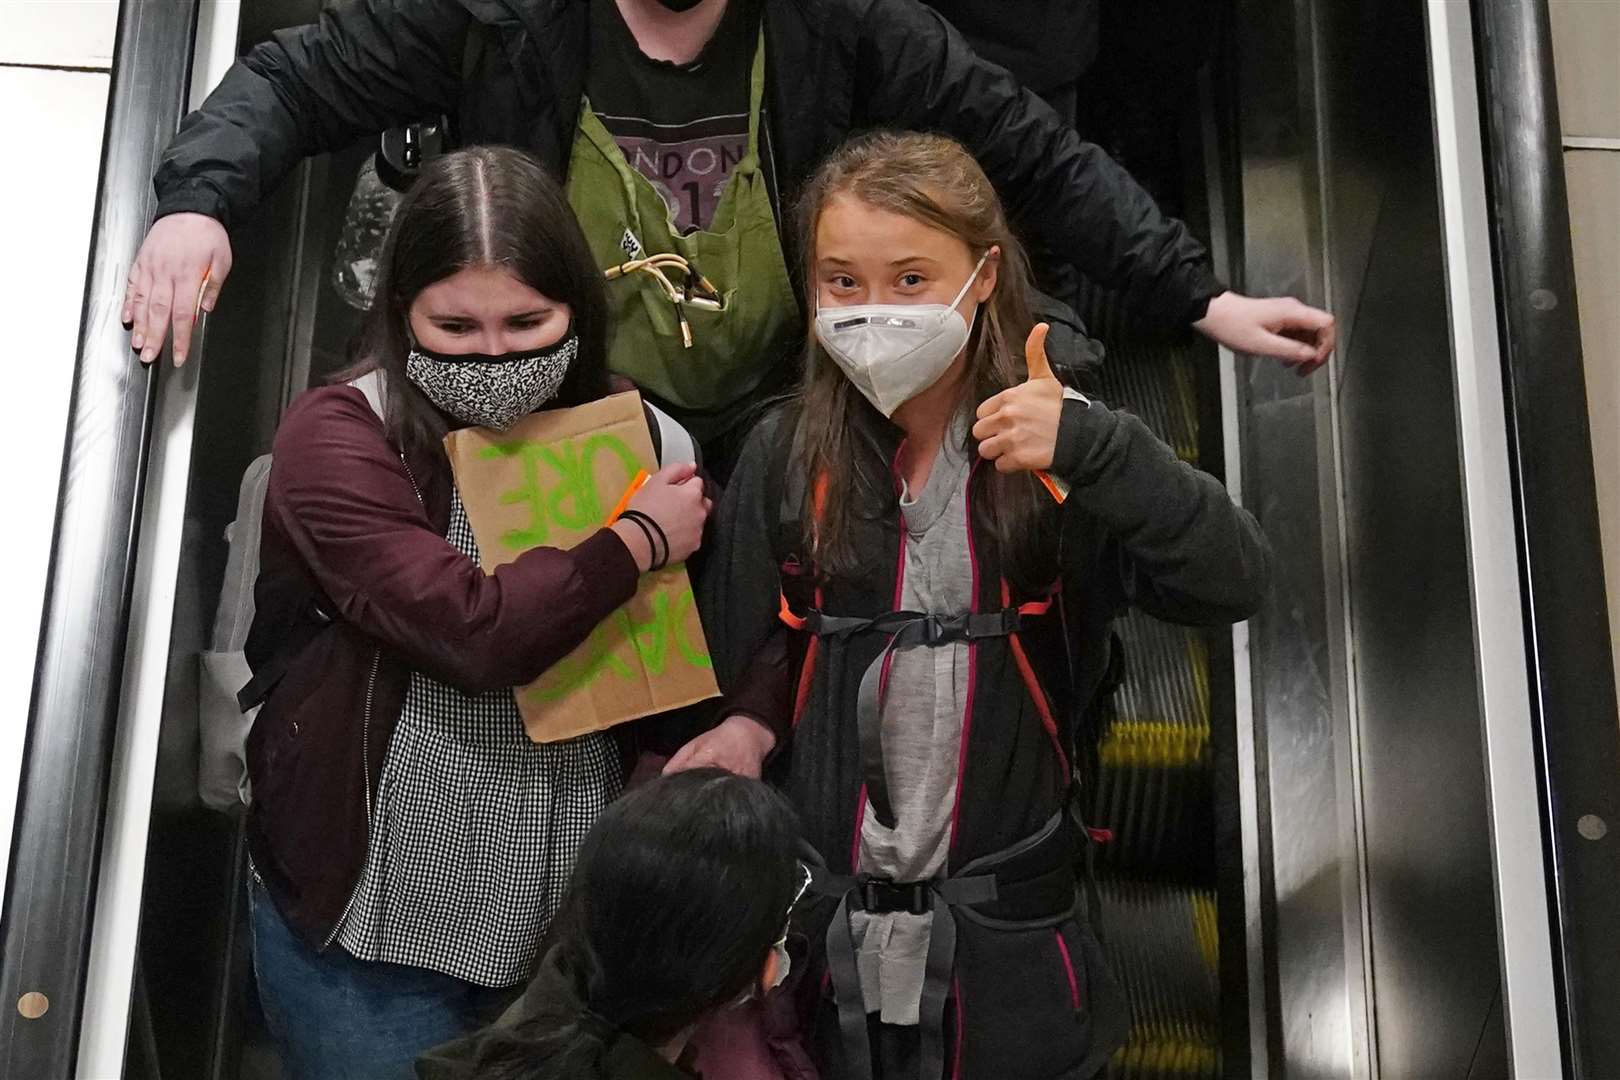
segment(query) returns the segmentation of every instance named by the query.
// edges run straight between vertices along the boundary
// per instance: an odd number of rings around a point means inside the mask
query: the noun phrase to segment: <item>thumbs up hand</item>
[[[1002,472],[1045,470],[1052,466],[1063,402],[1063,386],[1052,372],[1044,347],[1050,325],[1043,323],[1034,326],[1026,342],[1025,351],[1028,379],[1024,383],[1001,392],[980,405],[971,435],[979,442],[979,454]]]

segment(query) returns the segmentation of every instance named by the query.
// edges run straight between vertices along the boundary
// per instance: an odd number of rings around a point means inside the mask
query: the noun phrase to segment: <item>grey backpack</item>
[[[254,590],[260,566],[260,543],[265,498],[272,458],[267,454],[256,458],[247,468],[241,482],[235,520],[223,532],[229,551],[210,647],[199,655],[199,754],[198,793],[203,803],[213,809],[231,813],[250,803],[251,791],[245,756],[245,743],[259,708],[244,711],[238,706],[237,693],[253,676],[243,650],[255,613]],[[349,384],[360,390],[379,417],[383,415],[383,376],[372,371]]]

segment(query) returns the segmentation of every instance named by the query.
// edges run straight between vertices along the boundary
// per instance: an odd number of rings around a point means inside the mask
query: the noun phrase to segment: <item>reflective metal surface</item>
[[[1524,776],[1524,747],[1500,745],[1488,771],[1482,731],[1510,732],[1515,713],[1499,673],[1482,673],[1481,653],[1498,665],[1512,662],[1495,635],[1515,629],[1512,606],[1474,603],[1512,595],[1512,566],[1477,589],[1458,438],[1482,434],[1478,408],[1460,429],[1423,6],[1409,0],[1278,2],[1252,0],[1241,5],[1242,284],[1252,293],[1293,294],[1331,307],[1341,324],[1339,353],[1325,373],[1303,383],[1271,362],[1238,362],[1235,368],[1245,503],[1259,515],[1280,557],[1277,595],[1249,630],[1255,754],[1256,875],[1273,922],[1262,961],[1272,975],[1273,1076],[1318,1077],[1506,1076],[1508,1024],[1503,1023],[1496,896],[1512,875],[1537,873],[1534,847],[1493,874],[1491,793],[1488,783]],[[1528,1002],[1547,985],[1522,965],[1527,981],[1509,987],[1526,1031],[1519,1076],[1547,1061]],[[1486,689],[1499,716],[1481,708]]]
[[[1447,312],[1444,259],[1431,139],[1421,9],[1385,4],[1378,31],[1357,42],[1361,84],[1378,87],[1378,102],[1358,93],[1345,127],[1365,135],[1339,152],[1356,156],[1335,169],[1366,189],[1366,213],[1344,227],[1367,226],[1354,245],[1367,253],[1359,290],[1338,302],[1353,331],[1344,353],[1338,399],[1347,562],[1347,606],[1355,655],[1354,684],[1360,731],[1358,744],[1379,1073],[1389,1077],[1468,1077],[1499,988],[1485,777]],[[1355,214],[1363,207],[1333,208],[1336,213]]]
[[[1239,358],[1236,369],[1244,501],[1264,527],[1278,556],[1273,598],[1249,626],[1262,924],[1267,928],[1271,1075],[1342,1077],[1370,1075],[1372,1057],[1362,925],[1361,881],[1343,593],[1332,401],[1338,359],[1322,375],[1303,381],[1274,362]],[[1322,190],[1317,50],[1310,8],[1268,0],[1246,0],[1238,5],[1236,50],[1241,163],[1241,286],[1252,295],[1294,295],[1319,305],[1328,303],[1330,280]]]
[[[101,906],[110,928],[139,922],[133,972],[110,961],[107,971],[126,980],[121,1002],[108,986],[108,1007],[127,1011],[127,1039],[97,1038],[97,1080],[119,1068],[132,1080],[162,1076],[201,1080],[273,1080],[281,1074],[256,1001],[246,932],[245,851],[241,822],[206,808],[198,801],[198,653],[208,645],[228,550],[223,531],[235,515],[242,472],[255,457],[268,451],[281,413],[292,397],[342,364],[355,313],[330,289],[328,272],[360,148],[307,161],[259,207],[233,224],[233,273],[209,322],[207,348],[194,385],[164,384],[158,405],[165,459],[154,458],[146,515],[163,530],[162,563],[151,566],[148,632],[131,642],[131,666],[154,673],[156,685],[131,686],[119,750],[123,850],[107,849],[107,872],[145,870],[120,907]],[[312,21],[319,15],[319,0],[260,0],[228,12],[221,0],[206,66],[200,57],[196,77],[203,88],[220,77],[236,56],[284,27]],[[159,630],[161,612],[173,618]]]
[[[1262,910],[1261,812],[1257,768],[1249,625],[1244,621],[1231,629],[1232,758],[1235,789],[1238,862],[1241,872],[1239,887],[1224,894],[1242,896],[1242,911],[1222,914],[1232,920],[1222,927],[1222,946],[1232,934],[1224,927],[1237,923],[1242,953],[1247,1062],[1223,1062],[1228,1076],[1250,1075],[1255,1080],[1266,1080],[1271,1062],[1268,1002],[1274,1001],[1273,986],[1268,990],[1265,940],[1267,929]],[[1214,264],[1230,273],[1236,261],[1231,237],[1240,221],[1230,188],[1235,186],[1236,160],[1232,138],[1222,138],[1222,123],[1230,124],[1234,103],[1229,79],[1217,80],[1215,71],[1207,68],[1198,81],[1211,255]],[[1214,391],[1219,401],[1221,459],[1227,488],[1235,503],[1245,506],[1238,387],[1238,359],[1228,347],[1218,346]],[[1223,1003],[1230,990],[1222,983]]]
[[[1440,186],[1465,507],[1484,740],[1504,1007],[1496,1014],[1505,1029],[1502,1068],[1519,1077],[1556,1076],[1562,1070],[1548,913],[1548,895],[1530,707],[1504,393],[1487,216],[1487,198],[1471,18],[1466,6],[1428,0],[1427,14],[1437,171]]]
[[[126,0],[120,12],[89,276],[38,664],[0,937],[0,1076],[54,1078],[68,1076],[77,1052],[97,874],[97,858],[130,613],[153,394],[153,376],[133,361],[119,315],[129,266],[149,220],[153,197],[150,182],[158,151],[175,129],[184,103],[197,0]],[[43,1007],[17,1008],[25,997]]]

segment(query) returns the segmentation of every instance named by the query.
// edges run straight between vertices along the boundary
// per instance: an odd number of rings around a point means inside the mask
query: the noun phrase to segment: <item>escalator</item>
[[[1132,1014],[1127,1042],[1111,1060],[1107,1075],[1114,1080],[1211,1080],[1248,1071],[1247,974],[1243,956],[1242,850],[1229,842],[1237,823],[1220,819],[1237,801],[1230,631],[1170,626],[1134,610],[1116,624],[1116,653],[1123,662],[1119,687],[1087,718],[1077,770],[1087,822],[1107,837],[1093,852],[1105,956],[1125,990]],[[1101,11],[1099,60],[1080,87],[1080,132],[1126,165],[1166,212],[1182,219],[1209,245],[1208,164],[1218,153],[1203,122],[1211,71],[1219,64],[1227,12],[1202,5],[1104,3]],[[1217,350],[1212,343],[1190,331],[1171,333],[1145,326],[1112,293],[1083,280],[1070,298],[1106,354],[1097,389],[1105,401],[1134,412],[1187,463],[1221,476],[1225,465]]]
[[[1135,322],[1113,295],[1082,283],[1067,295],[1107,352],[1099,393],[1138,414],[1187,461],[1222,477],[1263,525],[1277,554],[1275,595],[1260,616],[1230,632],[1171,627],[1134,613],[1118,624],[1124,681],[1088,721],[1077,761],[1088,823],[1110,836],[1093,850],[1106,955],[1132,1003],[1130,1037],[1108,1067],[1116,1078],[1620,1076],[1620,991],[1605,974],[1620,865],[1600,826],[1620,824],[1620,741],[1601,605],[1590,468],[1567,282],[1567,225],[1535,133],[1546,88],[1544,6],[1509,0],[1238,0],[1226,5],[1110,0],[1078,123],[1210,244],[1220,274],[1251,295],[1296,295],[1335,311],[1342,333],[1333,366],[1311,379]],[[234,294],[185,372],[132,373],[117,328],[87,318],[57,553],[5,906],[0,1076],[270,1079],[278,1075],[257,1017],[243,936],[240,831],[196,802],[196,677],[242,467],[265,448],[290,397],[344,363],[353,314],[330,284],[352,184],[367,147],[306,163],[238,233]],[[125,0],[92,290],[116,279],[139,237],[153,156],[188,95],[173,59],[197,41],[199,80],[274,29],[311,19],[320,0],[262,0],[225,28],[220,4]]]
[[[1246,1056],[1246,1045],[1223,1046],[1222,1008],[1243,1001],[1241,978],[1223,982],[1220,960],[1220,877],[1217,872],[1216,817],[1218,788],[1234,794],[1235,777],[1219,774],[1215,740],[1234,730],[1228,679],[1215,678],[1215,667],[1229,668],[1229,633],[1167,625],[1133,610],[1116,627],[1124,665],[1124,681],[1087,726],[1091,744],[1081,759],[1087,821],[1110,834],[1094,858],[1101,894],[1105,952],[1131,1003],[1132,1021],[1127,1045],[1116,1054],[1108,1074],[1121,1080],[1212,1080],[1223,1075],[1223,1063]],[[1197,366],[1214,364],[1214,349],[1201,341],[1114,345],[1102,380],[1105,400],[1131,408],[1190,465],[1201,466],[1201,433],[1218,426],[1218,404],[1198,394]],[[1225,901],[1241,909],[1241,893]]]

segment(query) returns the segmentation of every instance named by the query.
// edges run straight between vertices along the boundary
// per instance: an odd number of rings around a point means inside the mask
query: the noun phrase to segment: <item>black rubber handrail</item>
[[[1620,738],[1604,578],[1549,18],[1545,0],[1475,0],[1473,9],[1487,152],[1491,223],[1525,602],[1528,661],[1542,777],[1561,1028],[1568,1075],[1604,1079],[1620,1076],[1620,982],[1613,973],[1620,940],[1614,916],[1620,892]]]
[[[72,1077],[77,1054],[95,900],[97,870],[126,646],[157,376],[135,362],[119,318],[127,273],[155,207],[151,179],[160,153],[175,130],[186,103],[199,0],[123,0],[119,13],[87,283],[43,617],[0,931],[0,1076],[46,1080]]]

